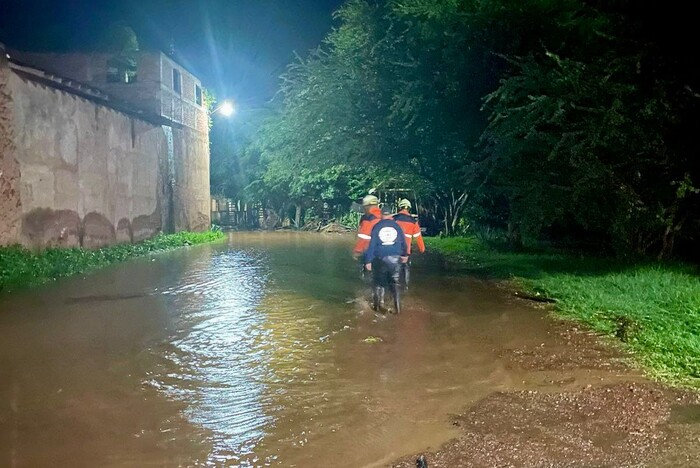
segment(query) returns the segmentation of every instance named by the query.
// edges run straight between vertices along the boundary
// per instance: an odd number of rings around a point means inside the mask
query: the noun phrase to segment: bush
[[[121,244],[94,250],[89,250],[80,248],[64,249],[51,248],[38,252],[34,252],[19,246],[0,247],[0,292],[44,283],[62,277],[66,277],[85,272],[130,258],[179,247],[209,242],[225,237],[220,231],[209,231],[201,233],[183,232],[167,235],[160,235],[136,244]]]

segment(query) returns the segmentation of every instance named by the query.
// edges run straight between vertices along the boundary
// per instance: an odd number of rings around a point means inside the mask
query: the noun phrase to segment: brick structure
[[[0,241],[0,245],[18,243],[33,247],[78,245],[95,247],[116,242],[140,240],[162,231],[205,230],[210,225],[208,115],[201,100],[201,82],[163,53],[141,53],[123,70],[123,58],[107,54],[45,54],[6,52],[0,47]]]

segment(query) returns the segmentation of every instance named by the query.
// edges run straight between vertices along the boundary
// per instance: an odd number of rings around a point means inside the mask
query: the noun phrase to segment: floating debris
[[[369,336],[362,341],[366,343],[373,344],[383,342],[383,339],[379,337],[373,336]]]

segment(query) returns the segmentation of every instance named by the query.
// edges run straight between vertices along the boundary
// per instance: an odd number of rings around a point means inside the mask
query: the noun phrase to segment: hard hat
[[[406,209],[410,209],[412,205],[411,206],[411,202],[407,199],[400,199],[398,203],[398,207],[401,209],[405,208]]]
[[[363,206],[378,205],[379,201],[377,197],[373,195],[368,195],[363,198],[362,203]]]

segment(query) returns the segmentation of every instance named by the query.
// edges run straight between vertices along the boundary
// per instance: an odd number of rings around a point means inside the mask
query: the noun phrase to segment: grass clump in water
[[[428,245],[452,258],[469,271],[514,281],[518,287],[531,294],[555,299],[557,313],[566,318],[578,320],[600,333],[616,337],[632,351],[640,363],[655,377],[667,382],[700,388],[700,276],[696,267],[678,263],[653,263],[649,261],[628,261],[545,251],[514,252],[497,245],[490,245],[476,238],[427,238]]]
[[[52,248],[37,252],[30,251],[20,246],[0,247],[0,292],[41,284],[53,280],[82,273],[131,258],[184,246],[210,242],[225,237],[221,232],[208,231],[203,233],[183,232],[166,235],[162,234],[135,244],[120,244],[93,250],[78,248],[64,249]]]

